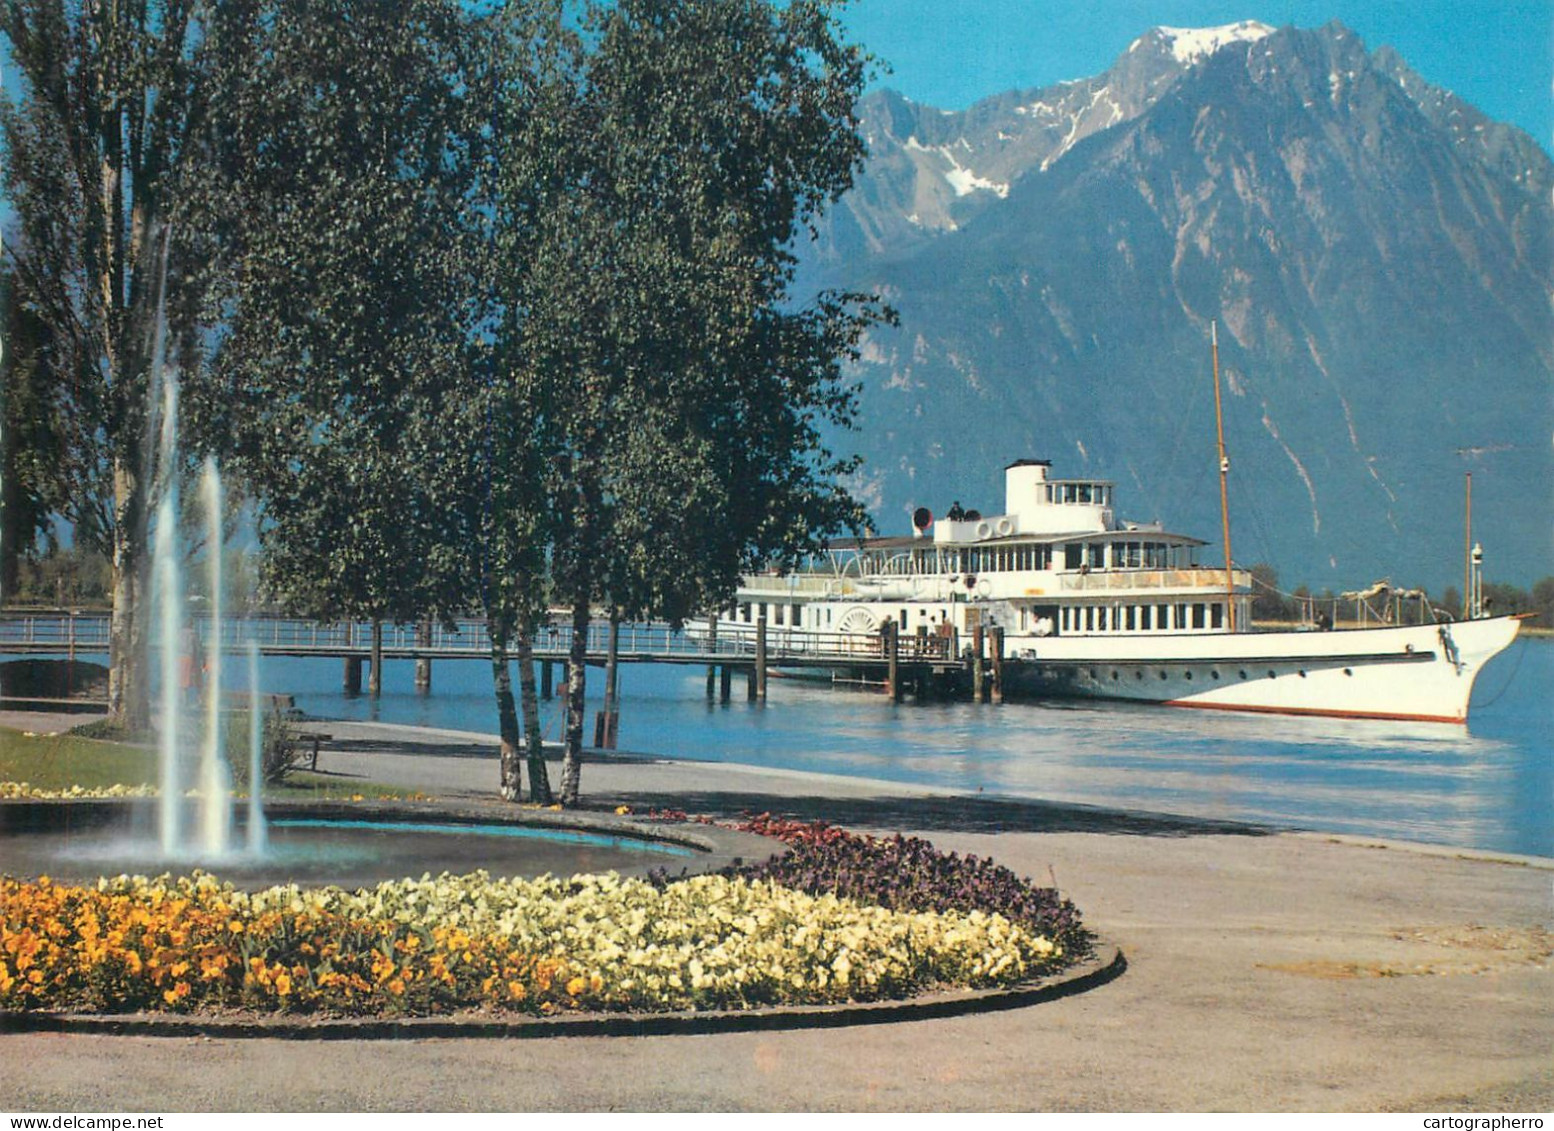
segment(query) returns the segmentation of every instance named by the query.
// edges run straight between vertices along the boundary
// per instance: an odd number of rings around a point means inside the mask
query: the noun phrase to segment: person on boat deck
[[[959,501],[955,500],[952,504],[946,516],[949,521],[963,521],[965,517],[965,512]]]

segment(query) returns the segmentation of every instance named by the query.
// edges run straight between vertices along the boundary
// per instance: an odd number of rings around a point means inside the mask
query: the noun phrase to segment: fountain
[[[234,836],[232,779],[226,758],[226,732],[223,702],[225,641],[224,590],[222,561],[224,496],[218,466],[208,457],[201,472],[200,501],[204,514],[209,630],[203,642],[190,612],[179,527],[178,386],[176,375],[164,371],[158,449],[160,488],[152,550],[155,637],[154,666],[160,681],[158,843],[166,861],[226,861],[240,850]],[[249,799],[245,848],[248,853],[261,853],[266,840],[262,803],[262,726],[259,714],[257,654],[250,655]],[[194,787],[194,820],[186,828],[186,789]],[[203,707],[196,749],[193,710]]]

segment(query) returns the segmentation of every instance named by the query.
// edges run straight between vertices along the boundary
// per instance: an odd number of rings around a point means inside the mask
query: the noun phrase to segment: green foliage
[[[1280,590],[1277,571],[1274,567],[1265,563],[1258,563],[1248,567],[1252,580],[1252,615],[1255,622],[1287,622],[1299,619],[1300,611],[1298,602],[1285,596]]]
[[[18,562],[15,580],[4,590],[8,605],[48,605],[62,607],[104,607],[110,600],[112,573],[110,561],[100,552],[77,545],[66,547],[55,546],[50,552]]]
[[[17,237],[7,242],[15,273],[13,298],[40,327],[7,387],[30,390],[43,434],[27,436],[52,463],[31,485],[59,507],[81,541],[113,556],[117,610],[111,649],[114,668],[110,707],[141,723],[146,712],[145,687],[136,661],[136,580],[142,560],[149,487],[146,412],[153,357],[161,340],[186,369],[198,365],[197,280],[189,265],[202,253],[197,230],[182,221],[179,189],[204,154],[192,140],[197,131],[200,33],[194,0],[147,0],[131,4],[63,4],[55,0],[13,0],[0,7],[0,24],[20,98],[0,103],[5,149],[5,189],[17,220]]]
[[[840,40],[827,3],[774,5],[732,0],[713,4],[624,3],[588,7],[585,42],[562,44],[567,65],[549,87],[510,109],[501,129],[503,212],[530,221],[498,232],[508,316],[502,356],[517,399],[537,411],[542,449],[562,455],[545,487],[559,526],[554,563],[567,599],[608,601],[630,615],[684,616],[727,599],[742,568],[773,557],[793,558],[862,517],[837,481],[857,465],[825,450],[821,431],[850,427],[856,401],[839,368],[883,310],[857,295],[825,295],[804,309],[792,302],[793,249],[824,204],[845,192],[864,153],[853,112],[868,57]]]
[[[677,621],[730,598],[742,569],[761,559],[793,559],[862,517],[839,483],[857,462],[828,452],[821,433],[851,427],[856,395],[840,373],[868,326],[890,314],[863,296],[827,294],[802,307],[791,293],[795,242],[811,228],[821,207],[848,188],[865,152],[853,112],[869,60],[841,40],[830,3],[804,0],[782,6],[754,0],[701,3],[626,0],[583,7],[580,36],[567,33],[559,5],[526,8],[527,19],[501,24],[509,45],[497,139],[496,268],[502,306],[496,346],[495,403],[542,457],[533,487],[508,491],[547,542],[552,591],[580,623],[590,605]],[[573,664],[562,802],[574,800],[582,705],[581,656]]]
[[[260,736],[260,770],[263,782],[267,784],[280,783],[299,767],[303,757],[303,741],[278,707],[272,706],[262,712]],[[233,781],[239,788],[250,789],[252,709],[232,712],[227,718],[225,755]]]
[[[23,560],[34,561],[55,548],[53,517],[69,506],[72,481],[67,386],[50,370],[50,329],[19,297],[14,268],[0,264],[0,301],[4,308],[3,322],[4,366],[0,396],[0,548],[0,589],[8,602],[18,600],[17,588]],[[91,530],[82,530],[74,540],[88,544],[103,544]]]
[[[1513,585],[1504,583],[1485,583],[1483,587],[1484,612],[1488,615],[1519,615],[1532,614],[1527,622],[1530,626],[1542,628],[1554,628],[1554,577],[1545,577],[1534,584],[1530,592]]]
[[[289,608],[327,619],[366,615],[401,621],[461,603],[466,565],[458,553],[464,466],[455,447],[479,424],[466,394],[479,305],[474,276],[476,228],[469,23],[458,6],[438,0],[257,0],[214,8],[209,52],[212,62],[211,133],[224,141],[222,175],[203,187],[200,207],[221,239],[223,261],[216,273],[225,326],[210,381],[199,393],[214,435],[261,503],[268,587]]]

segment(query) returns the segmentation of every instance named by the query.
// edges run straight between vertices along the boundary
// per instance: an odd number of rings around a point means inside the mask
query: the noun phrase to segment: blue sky
[[[1336,18],[1360,35],[1370,50],[1390,43],[1425,80],[1453,91],[1495,119],[1519,124],[1549,151],[1554,122],[1550,85],[1554,83],[1554,0],[854,0],[844,19],[854,38],[894,68],[875,82],[940,109],[960,109],[987,95],[1101,73],[1139,35],[1153,26],[1204,27],[1255,19],[1276,26],[1316,27]]]

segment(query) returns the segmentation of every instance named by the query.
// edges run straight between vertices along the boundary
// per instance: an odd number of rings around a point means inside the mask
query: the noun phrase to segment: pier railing
[[[365,621],[326,623],[282,617],[226,618],[221,634],[222,650],[241,653],[256,645],[264,656],[364,656],[372,649],[373,625]],[[619,626],[617,654],[628,661],[731,662],[754,659],[757,649],[757,626],[719,621],[715,639],[702,621],[678,631],[663,623],[626,623]],[[74,614],[67,612],[10,613],[0,616],[0,652],[11,654],[67,655],[108,653],[109,617],[102,613]],[[485,621],[465,618],[452,624],[381,625],[384,656],[427,658],[477,658],[490,656],[491,638]],[[766,631],[766,654],[773,664],[799,660],[880,659],[885,655],[881,636],[872,634],[802,632],[769,624]],[[898,657],[905,662],[949,659],[952,642],[942,637],[900,636]],[[532,641],[537,657],[562,660],[572,651],[573,633],[571,624],[542,625]],[[603,656],[608,649],[609,624],[595,620],[587,627],[586,650],[591,657]],[[195,617],[190,621],[207,649],[216,638],[210,617]]]

